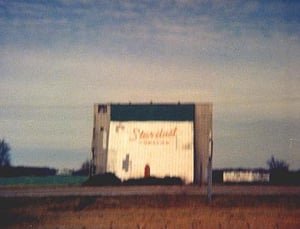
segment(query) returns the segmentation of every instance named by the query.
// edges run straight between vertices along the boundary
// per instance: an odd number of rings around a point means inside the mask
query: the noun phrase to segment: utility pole
[[[207,178],[208,182],[207,186],[207,190],[208,200],[210,204],[212,200],[212,164],[213,150],[213,146],[212,131],[210,131],[209,138],[209,150],[207,172]]]

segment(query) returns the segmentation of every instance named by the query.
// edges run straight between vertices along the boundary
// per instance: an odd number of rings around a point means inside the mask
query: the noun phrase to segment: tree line
[[[21,166],[12,166],[11,163],[11,159],[10,152],[11,148],[9,144],[4,140],[6,139],[1,139],[0,142],[0,177],[7,177],[28,176],[52,176],[57,174],[58,170],[53,168],[43,167]],[[74,170],[70,175],[87,176],[89,175],[90,162],[88,159],[87,161],[83,162],[81,166],[78,170]]]
[[[11,163],[10,151],[11,149],[10,145],[3,139],[1,139],[0,142],[0,177],[7,177],[28,176],[49,176],[57,174],[57,170],[52,168],[44,167],[34,167],[16,166],[12,166]]]
[[[11,166],[11,160],[10,153],[11,147],[4,139],[0,139],[0,177],[17,176],[44,176],[55,175],[58,170],[45,167],[31,167],[19,166],[15,167]],[[289,164],[282,160],[277,159],[273,156],[267,161],[268,168],[268,172],[270,173],[270,184],[293,184],[300,185],[300,171],[289,171]],[[72,175],[81,175],[88,176],[91,164],[89,160],[86,160],[79,169],[72,172]],[[222,183],[222,175],[224,170],[214,170],[213,174],[213,178],[214,182],[218,183]]]

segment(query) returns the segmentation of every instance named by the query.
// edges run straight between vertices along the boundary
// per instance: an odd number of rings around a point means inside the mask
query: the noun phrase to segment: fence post
[[[212,200],[212,165],[213,149],[213,143],[212,134],[210,130],[209,137],[209,155],[208,159],[207,174],[207,190],[208,200],[210,204]]]

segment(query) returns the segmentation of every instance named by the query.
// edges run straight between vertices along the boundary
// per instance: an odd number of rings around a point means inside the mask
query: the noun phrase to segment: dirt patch
[[[292,196],[216,196],[211,204],[207,203],[205,196],[187,195],[159,195],[153,196],[85,197],[58,197],[36,198],[0,198],[0,228],[113,228],[218,228],[243,228],[247,229],[252,228],[271,228],[273,229],[300,228],[300,199],[298,195]]]

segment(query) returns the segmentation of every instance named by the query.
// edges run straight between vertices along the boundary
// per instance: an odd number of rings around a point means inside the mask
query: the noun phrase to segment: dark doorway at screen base
[[[146,163],[144,170],[144,177],[146,178],[150,177],[150,166],[147,164]]]

